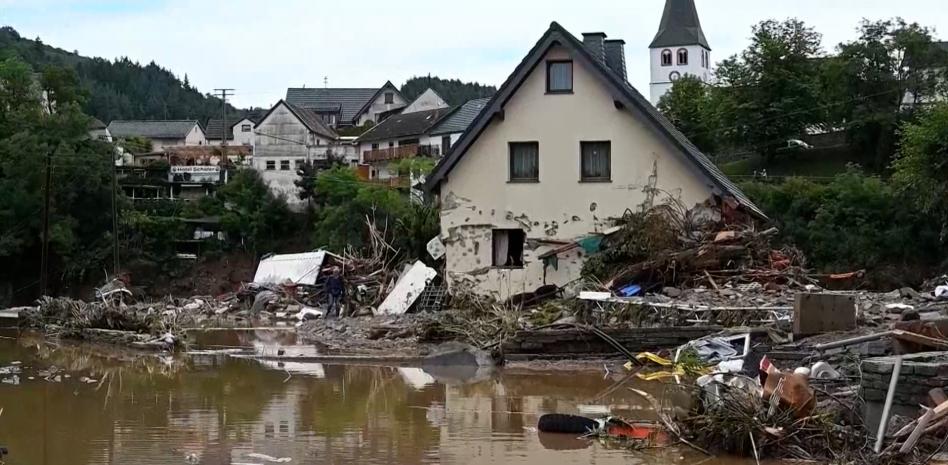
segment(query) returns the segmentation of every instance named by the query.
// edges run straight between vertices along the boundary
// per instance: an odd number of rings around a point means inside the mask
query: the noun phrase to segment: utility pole
[[[44,211],[42,236],[41,259],[40,294],[42,296],[47,295],[48,263],[49,229],[49,223],[51,196],[52,158],[52,152],[47,152],[46,163],[46,174],[44,194]]]
[[[222,143],[221,147],[222,155],[222,161],[227,159],[227,135],[225,131],[227,127],[226,114],[227,97],[229,92],[232,96],[235,89],[229,88],[219,88],[214,90],[216,95],[218,92],[222,102],[221,111],[221,129]]]
[[[112,215],[113,255],[113,279],[118,276],[120,268],[120,263],[118,229],[117,190],[117,170],[115,157],[115,153],[113,152],[111,159],[112,189]]]

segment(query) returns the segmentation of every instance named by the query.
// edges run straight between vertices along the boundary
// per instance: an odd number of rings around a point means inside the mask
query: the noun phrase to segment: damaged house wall
[[[649,192],[656,188],[681,199],[688,207],[707,200],[714,190],[709,180],[668,141],[651,127],[645,117],[626,109],[618,109],[611,91],[577,58],[573,65],[573,92],[568,94],[547,94],[545,61],[571,59],[566,48],[552,47],[506,104],[503,118],[494,118],[445,179],[440,189],[442,238],[445,243],[447,280],[454,289],[461,287],[502,298],[518,293],[532,291],[544,284],[564,285],[578,278],[586,255],[581,247],[560,254],[555,266],[544,266],[541,255],[592,233],[602,232],[611,225],[610,218],[620,217],[627,209],[638,209],[650,199]],[[582,182],[580,172],[580,141],[611,141],[611,182]],[[509,142],[535,142],[539,143],[539,183],[509,182]],[[518,229],[526,233],[522,268],[493,267],[493,234],[497,229]]]

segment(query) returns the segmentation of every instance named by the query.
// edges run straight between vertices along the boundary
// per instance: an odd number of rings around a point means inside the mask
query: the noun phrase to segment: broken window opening
[[[493,229],[492,236],[493,266],[507,268],[522,268],[524,264],[523,259],[524,246],[526,239],[525,232],[521,229]]]

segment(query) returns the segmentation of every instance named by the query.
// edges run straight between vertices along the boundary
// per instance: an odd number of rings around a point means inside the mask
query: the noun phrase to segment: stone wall
[[[899,405],[915,406],[928,403],[928,393],[932,388],[948,386],[948,352],[929,352],[902,356],[903,362],[894,400]],[[862,396],[868,402],[885,401],[896,358],[895,356],[866,359],[860,364],[863,375],[861,386]]]

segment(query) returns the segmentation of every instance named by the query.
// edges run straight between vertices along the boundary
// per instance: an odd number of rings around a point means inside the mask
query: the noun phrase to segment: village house
[[[362,126],[368,123],[378,123],[392,113],[405,107],[408,103],[395,86],[390,82],[386,82],[381,88],[291,88],[287,90],[285,102],[300,108],[311,111],[317,115],[331,128],[341,128],[355,126]]]
[[[302,205],[295,182],[299,177],[298,171],[307,163],[317,164],[335,162],[340,162],[355,166],[359,160],[352,144],[342,140],[339,136],[320,115],[311,110],[297,106],[281,100],[261,118],[254,131],[255,135],[254,152],[252,166],[262,174],[263,178],[275,193],[286,195],[288,202],[295,207]]]
[[[391,116],[359,137],[357,142],[365,175],[368,179],[399,179],[399,173],[395,172],[394,166],[402,159],[418,156],[438,159],[450,150],[451,146],[467,128],[489,99],[476,99],[451,109],[433,90],[429,89],[399,114]]]
[[[586,258],[585,239],[603,235],[626,210],[637,210],[660,201],[660,196],[672,195],[688,206],[725,200],[757,216],[764,214],[627,81],[623,43],[615,41],[607,48],[605,33],[585,34],[583,42],[554,22],[428,178],[426,186],[437,198],[441,207],[441,238],[446,248],[446,280],[451,288],[504,298],[549,284],[563,286],[578,279]]]
[[[107,142],[113,142],[112,136],[109,132],[108,127],[100,120],[96,118],[92,118],[88,125],[88,134],[90,138]]]
[[[205,126],[205,130],[207,141],[209,145],[222,145],[225,137],[228,145],[240,145],[253,147],[255,140],[254,131],[257,123],[262,114],[253,114],[246,116],[242,116],[236,115],[227,119],[227,125],[226,130],[223,126],[223,120],[219,118],[210,118]]]
[[[194,120],[113,120],[106,129],[113,139],[126,139],[135,137],[150,140],[152,151],[160,151],[168,147],[195,146],[207,145],[205,133],[198,121]]]

